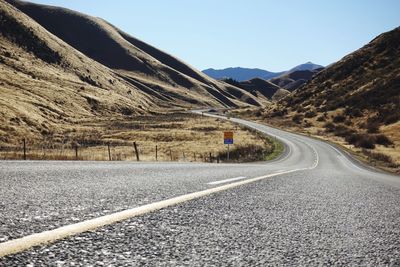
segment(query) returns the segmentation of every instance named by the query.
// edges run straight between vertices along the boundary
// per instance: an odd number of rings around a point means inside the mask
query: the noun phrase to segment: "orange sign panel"
[[[233,139],[233,132],[224,132],[224,139]]]

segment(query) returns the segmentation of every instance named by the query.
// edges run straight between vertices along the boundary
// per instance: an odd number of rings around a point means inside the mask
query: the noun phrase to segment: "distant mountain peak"
[[[230,67],[229,68],[221,69],[215,69],[211,68],[209,69],[203,70],[203,73],[215,79],[219,79],[230,78],[239,81],[246,81],[255,78],[261,78],[267,80],[280,75],[284,73],[282,72],[277,73],[273,72],[269,72],[269,71],[257,68]]]
[[[211,68],[203,70],[202,72],[215,79],[231,78],[238,81],[245,81],[250,80],[254,78],[260,78],[266,80],[272,79],[282,75],[296,71],[302,71],[306,70],[313,71],[320,68],[325,68],[322,66],[309,61],[305,63],[297,66],[287,71],[277,72],[273,72],[266,70],[258,68],[233,67],[229,67],[224,69],[217,69]]]
[[[324,68],[324,66],[316,64],[310,61],[307,62],[303,64],[299,64],[301,65],[296,66],[288,71],[290,74],[290,72],[299,71],[307,70],[312,71],[317,69]]]

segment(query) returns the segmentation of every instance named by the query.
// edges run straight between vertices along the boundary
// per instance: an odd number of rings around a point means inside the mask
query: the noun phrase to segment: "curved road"
[[[333,265],[343,265],[400,266],[400,177],[383,173],[361,164],[339,149],[321,141],[238,119],[230,119],[237,122],[274,136],[286,144],[286,153],[278,160],[265,163],[239,164],[165,163],[81,162],[0,162],[0,256],[10,243],[23,237],[77,223],[137,208],[176,198],[180,200],[161,209],[135,216],[123,221],[68,237],[50,244],[37,246],[21,252],[0,258],[0,266],[42,265],[77,266],[97,265],[200,266]],[[184,200],[178,197],[202,191],[200,196]]]

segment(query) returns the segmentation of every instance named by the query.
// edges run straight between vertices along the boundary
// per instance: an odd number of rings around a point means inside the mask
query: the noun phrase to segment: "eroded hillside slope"
[[[143,43],[137,48],[123,38],[119,31],[100,19],[91,20],[86,16],[75,12],[32,4],[36,8],[57,15],[57,21],[62,21],[62,17],[58,11],[71,19],[63,22],[87,31],[69,31],[67,35],[78,40],[86,34],[86,39],[82,39],[82,46],[87,45],[90,38],[99,35],[105,43],[97,39],[93,39],[97,44],[89,43],[88,50],[98,47],[109,50],[96,52],[89,57],[85,53],[91,54],[82,47],[74,47],[50,32],[30,17],[6,1],[0,0],[0,142],[4,144],[19,142],[22,137],[32,140],[41,139],[63,133],[74,126],[101,120],[116,120],[133,115],[141,115],[203,106],[226,107],[224,106],[260,105],[255,97],[240,89],[211,79],[170,56]],[[15,5],[20,4],[29,7],[31,4],[13,1]],[[106,58],[97,58],[104,52]],[[160,61],[169,61],[170,66]],[[94,36],[89,36],[94,29]],[[142,52],[146,50],[153,55]],[[160,60],[153,58],[158,55]],[[80,21],[81,18],[87,22]]]
[[[399,169],[400,163],[400,44],[400,27],[377,37],[368,44],[317,74],[313,79],[280,101],[275,107],[259,112],[262,117],[267,118],[270,123],[294,130],[308,133],[337,142],[373,161],[377,161],[390,168]]]
[[[15,0],[6,0],[10,3],[28,15],[53,34],[87,56],[114,70],[129,83],[162,102],[182,102],[187,105],[240,106],[244,103],[259,105],[258,101],[251,95],[240,89],[214,80],[176,58],[160,50],[133,37],[101,19],[63,8],[41,5]]]

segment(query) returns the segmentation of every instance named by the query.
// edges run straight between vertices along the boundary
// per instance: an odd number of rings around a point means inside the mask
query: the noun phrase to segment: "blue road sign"
[[[228,145],[232,145],[234,143],[233,140],[234,139],[224,139],[224,144]]]

